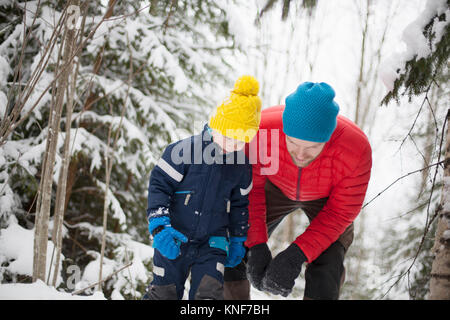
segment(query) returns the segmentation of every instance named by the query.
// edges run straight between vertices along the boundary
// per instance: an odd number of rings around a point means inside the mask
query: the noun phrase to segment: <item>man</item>
[[[248,251],[246,267],[243,263],[234,268],[225,268],[225,299],[250,299],[250,282],[255,288],[284,296],[289,295],[303,266],[306,262],[304,299],[338,299],[340,288],[344,279],[344,256],[353,240],[353,222],[361,210],[370,177],[372,162],[370,145],[366,136],[353,122],[338,114],[340,108],[334,100],[335,92],[329,84],[305,82],[286,98],[285,105],[268,108],[262,111],[260,129],[256,137],[247,148],[252,163],[253,171],[253,188],[249,195],[249,219],[250,227],[246,244]],[[285,216],[300,207],[309,218],[310,224],[286,249],[273,258],[267,245],[268,237]],[[273,167],[275,161],[277,170],[268,170],[269,165]]]

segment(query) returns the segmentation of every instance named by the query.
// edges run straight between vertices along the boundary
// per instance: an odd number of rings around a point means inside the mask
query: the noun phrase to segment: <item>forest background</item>
[[[147,1],[28,1],[0,0],[0,298],[91,296],[110,299],[140,299],[151,277],[153,249],[149,240],[145,215],[149,174],[167,144],[200,131],[212,111],[227,95],[238,76],[249,73],[258,79],[263,108],[284,103],[284,98],[305,81],[328,82],[335,90],[341,114],[356,122],[369,137],[373,151],[372,175],[364,206],[356,221],[356,235],[345,262],[347,277],[340,299],[429,299],[433,276],[448,283],[447,271],[432,272],[433,264],[441,252],[448,254],[448,226],[437,228],[448,214],[448,148],[447,123],[449,104],[448,64],[449,44],[449,1],[442,0],[250,1],[155,0]],[[268,242],[274,254],[287,247],[307,226],[307,217],[299,211],[285,219]],[[304,280],[301,274],[289,299],[299,299],[303,296]],[[252,289],[254,299],[280,298]]]

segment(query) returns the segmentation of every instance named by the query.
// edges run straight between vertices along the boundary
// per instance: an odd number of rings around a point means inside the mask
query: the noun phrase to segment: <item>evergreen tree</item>
[[[424,170],[419,187],[419,192],[415,196],[414,202],[419,205],[408,213],[408,221],[406,229],[406,235],[392,241],[396,245],[386,248],[386,255],[392,254],[390,265],[396,274],[390,279],[395,279],[393,286],[403,283],[397,290],[407,289],[410,299],[425,299],[433,296],[433,289],[429,286],[434,273],[446,292],[432,298],[448,299],[448,256],[449,248],[448,244],[443,246],[444,250],[437,249],[445,228],[439,231],[438,222],[445,224],[445,212],[438,217],[443,205],[440,201],[440,195],[436,192],[442,185],[439,181],[439,166],[433,167],[442,160],[445,152],[441,147],[449,144],[449,137],[445,128],[448,117],[448,60],[450,52],[450,26],[448,13],[450,8],[450,0],[440,0],[438,1],[428,1],[422,14],[404,30],[403,37],[407,45],[407,49],[405,53],[399,60],[393,79],[393,83],[388,83],[391,89],[383,99],[382,104],[387,104],[394,100],[400,105],[402,96],[407,96],[410,102],[416,95],[422,100],[421,106],[409,132],[406,137],[412,140],[423,160],[424,167],[433,166],[428,170]],[[436,271],[432,272],[432,262],[437,260],[436,255],[446,260],[447,270],[439,269],[446,275],[442,279]],[[430,111],[427,119],[420,119],[421,111],[427,107]],[[445,163],[444,171],[448,173],[448,157]],[[445,199],[445,189],[443,189],[442,199]],[[439,256],[438,251],[445,254]]]
[[[259,14],[258,18],[262,17],[266,11],[273,10],[277,3],[281,3],[282,1],[282,12],[281,16],[282,20],[286,20],[289,15],[291,12],[291,3],[295,3],[294,2],[293,0],[267,0],[264,6]],[[302,0],[301,5],[302,7],[310,12],[317,6],[317,0]]]
[[[62,278],[58,283],[62,289],[66,289],[67,268],[73,264],[83,269],[82,280],[77,286],[77,290],[97,280],[93,274],[98,273],[106,181],[105,158],[113,163],[109,184],[107,204],[110,214],[107,221],[106,247],[103,277],[132,261],[132,266],[104,284],[105,295],[112,298],[139,297],[139,292],[133,292],[139,282],[141,286],[148,282],[149,271],[144,268],[149,265],[152,249],[139,242],[149,244],[145,209],[149,174],[164,147],[186,133],[193,133],[192,123],[196,120],[204,122],[210,110],[217,102],[216,91],[234,80],[227,77],[230,67],[224,59],[237,48],[235,36],[230,30],[230,1],[167,1],[132,1],[109,1],[107,6],[87,1],[81,2],[77,30],[86,44],[75,61],[78,65],[77,70],[74,112],[72,119],[70,158],[66,191]],[[46,89],[53,79],[60,39],[58,40],[52,55],[26,104],[21,116],[42,96],[30,115],[0,145],[0,216],[4,230],[17,221],[23,228],[32,228],[34,223],[35,201],[41,177],[41,164],[48,131],[49,107],[52,101],[52,88]],[[57,22],[66,5],[64,1],[46,1],[21,3],[2,3],[0,59],[0,112],[5,115],[20,95],[20,85],[30,78],[54,30],[59,27]],[[54,176],[56,182],[61,166],[61,150],[65,134],[66,119],[63,113],[62,130],[59,136]],[[0,253],[4,264],[0,271],[2,282],[17,280],[17,275],[7,266],[11,258]],[[20,64],[21,71],[15,79],[14,72]],[[29,31],[29,40],[24,44],[25,33]],[[102,17],[107,17],[100,25]]]
[[[406,57],[406,61],[402,61],[395,71],[397,76],[390,91],[386,95],[381,104],[387,104],[393,99],[398,102],[401,96],[407,95],[410,100],[414,96],[429,92],[430,88],[433,84],[446,83],[448,80],[448,61],[450,53],[450,25],[448,22],[448,9],[450,6],[450,0],[439,0],[437,1],[428,1],[426,10],[423,13],[412,25],[422,27],[421,31],[422,35],[418,34],[418,39],[424,40],[420,47],[415,46],[411,48]],[[408,36],[413,38],[415,34]]]

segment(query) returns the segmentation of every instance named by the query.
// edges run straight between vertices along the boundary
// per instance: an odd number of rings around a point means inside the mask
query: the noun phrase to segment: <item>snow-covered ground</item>
[[[53,287],[48,286],[43,282],[39,280],[35,282],[30,284],[13,283],[11,284],[0,284],[0,300],[106,300],[102,292],[96,291],[93,295],[89,296],[72,295],[72,294],[64,292],[60,292]]]
[[[106,300],[102,292],[97,291],[92,295],[89,296],[73,295],[69,293],[59,291],[53,287],[48,286],[42,281],[39,280],[31,284],[11,283],[13,284],[0,284],[0,300]],[[281,300],[292,299],[296,300],[298,299],[290,297],[286,298],[279,296],[268,294],[255,289],[252,286],[251,293],[251,300]]]

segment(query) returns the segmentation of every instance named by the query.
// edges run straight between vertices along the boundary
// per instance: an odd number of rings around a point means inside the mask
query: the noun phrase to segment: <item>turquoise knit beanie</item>
[[[337,124],[336,118],[339,111],[339,105],[333,100],[335,96],[335,92],[331,86],[323,82],[319,83],[305,82],[298,87],[296,91],[289,95],[285,100],[285,107],[282,118],[283,124],[283,131],[286,135],[303,140],[315,142],[327,142],[330,138]]]

